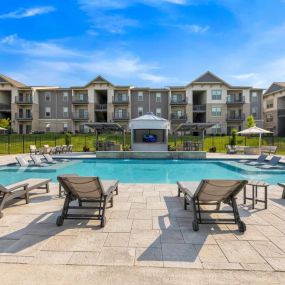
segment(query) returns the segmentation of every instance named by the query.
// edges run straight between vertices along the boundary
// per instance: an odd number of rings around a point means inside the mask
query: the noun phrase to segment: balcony
[[[170,103],[172,105],[187,105],[188,103],[188,99],[186,96],[185,98],[177,99],[171,98]]]
[[[16,96],[15,99],[15,103],[18,104],[24,105],[29,104],[33,104],[33,98],[30,96]]]
[[[114,113],[113,114],[113,120],[116,121],[120,121],[129,120],[129,114],[128,112],[120,113],[116,112]]]
[[[72,119],[76,121],[84,121],[89,120],[89,116],[88,113],[82,113],[84,114],[76,113],[72,113]]]
[[[227,104],[244,104],[245,102],[245,96],[240,96],[236,97],[232,96],[227,96]]]
[[[29,121],[33,120],[33,118],[32,114],[22,114],[16,113],[15,116],[16,120],[21,121]]]
[[[4,112],[8,113],[11,112],[11,105],[9,104],[4,104],[0,103],[0,112]]]
[[[79,105],[84,105],[89,103],[88,97],[87,95],[82,98],[78,97],[80,96],[73,96],[72,99],[72,104]]]
[[[107,110],[107,104],[96,104],[95,107],[95,111],[106,112]]]
[[[235,115],[228,114],[227,117],[227,121],[237,122],[240,121],[244,121],[245,119],[245,114]]]
[[[183,114],[184,115],[180,115],[176,113],[171,113],[171,121],[176,122],[186,122],[187,120],[187,115]]]
[[[201,104],[203,105],[193,105],[193,112],[200,113],[206,112],[206,104]]]
[[[120,105],[125,105],[129,104],[129,96],[128,96],[125,98],[121,98],[117,96],[114,96],[112,102],[113,104]]]

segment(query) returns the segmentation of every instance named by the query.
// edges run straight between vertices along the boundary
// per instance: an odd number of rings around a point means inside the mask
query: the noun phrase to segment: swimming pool
[[[265,181],[271,184],[276,184],[279,182],[285,182],[285,171],[276,170],[266,171],[253,167],[246,166],[235,161],[217,160],[146,160],[140,159],[136,160],[120,159],[75,159],[66,163],[62,162],[46,167],[31,167],[23,169],[16,166],[0,167],[0,183],[6,185],[29,178],[50,178],[55,182],[57,176],[63,174],[70,174],[74,173],[84,176],[98,176],[102,179],[117,179],[121,182],[126,183],[176,183],[177,180],[185,180],[198,181],[202,179],[237,179],[260,180]]]

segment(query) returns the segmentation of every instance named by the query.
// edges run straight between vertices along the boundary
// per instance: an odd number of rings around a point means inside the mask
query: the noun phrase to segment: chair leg
[[[79,207],[82,207],[82,202],[79,198],[78,200],[78,203]]]
[[[104,227],[106,223],[106,219],[105,215],[106,205],[107,198],[108,197],[104,196],[103,201],[102,213],[101,220],[101,227]]]
[[[118,194],[118,185],[115,190],[116,194],[117,196]]]
[[[192,206],[194,219],[192,223],[192,226],[194,231],[198,231],[199,230],[199,226],[197,214],[196,203],[195,199],[191,199],[192,203]]]
[[[47,183],[46,186],[46,192],[49,193],[50,191],[49,187],[49,183]]]
[[[7,194],[3,194],[2,200],[0,206],[0,218],[4,216],[3,215],[2,211],[6,202],[7,199],[7,197],[8,199]]]
[[[178,197],[180,197],[181,191],[180,187],[178,187]]]
[[[113,201],[113,194],[110,200],[110,204],[112,208],[114,203]]]

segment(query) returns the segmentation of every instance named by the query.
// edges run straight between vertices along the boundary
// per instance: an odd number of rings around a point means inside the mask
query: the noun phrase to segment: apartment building
[[[240,130],[244,128],[247,115],[253,115],[258,125],[262,127],[263,121],[262,103],[263,97],[263,89],[241,86],[232,86],[214,74],[208,71],[185,86],[171,86],[163,88],[156,88],[125,86],[116,86],[99,75],[84,86],[76,86],[68,88],[37,86],[27,86],[5,76],[0,75],[0,107],[0,117],[11,117],[13,130],[18,133],[29,133],[37,131],[50,132],[88,132],[83,123],[92,122],[116,122],[123,126],[127,129],[129,120],[150,112],[170,120],[173,130],[181,123],[190,122],[197,123],[208,122],[217,124],[207,133],[222,134],[230,133],[233,128]]]
[[[274,133],[274,135],[281,136],[285,136],[285,82],[274,82],[266,91],[264,94],[264,104],[263,108],[264,112],[264,127]]]

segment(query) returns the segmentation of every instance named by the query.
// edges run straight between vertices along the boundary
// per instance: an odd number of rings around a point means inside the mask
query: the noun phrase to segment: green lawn
[[[29,145],[34,144],[39,148],[46,144],[53,146],[65,144],[64,134],[57,134],[49,133],[51,134],[33,135],[0,135],[0,154],[14,154],[18,153],[29,152]],[[73,146],[74,151],[82,151],[85,144],[91,151],[95,151],[94,145],[95,139],[94,134],[77,134],[71,136],[71,143]],[[230,138],[229,136],[207,136],[205,139],[205,150],[208,150],[215,145],[217,152],[225,152],[225,145],[229,144]],[[262,139],[262,145],[278,145],[278,154],[285,154],[285,137],[281,138],[279,137],[266,137]],[[239,145],[258,146],[258,137],[252,137],[248,138],[237,136],[237,144]],[[121,134],[105,134],[99,136],[99,139],[103,141],[107,140],[122,144],[123,140]],[[201,138],[196,136],[186,136],[177,138],[176,144],[181,145],[185,139],[186,140],[201,142]],[[173,137],[170,134],[169,139],[169,145],[173,146],[175,145]],[[130,146],[130,135],[126,134],[126,144]]]

